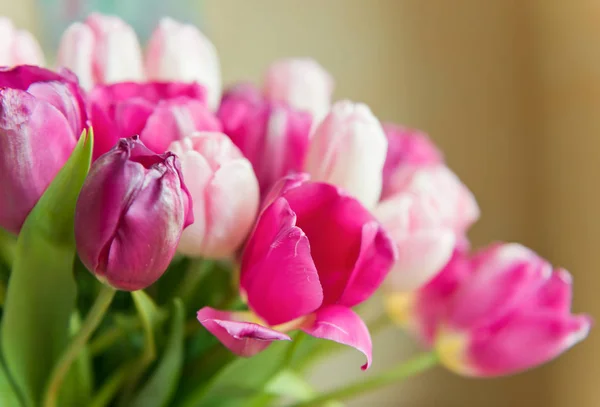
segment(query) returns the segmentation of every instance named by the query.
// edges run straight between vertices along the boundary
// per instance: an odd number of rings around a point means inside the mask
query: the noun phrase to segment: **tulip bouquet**
[[[278,60],[268,68],[261,86],[245,83],[221,91],[219,64],[214,46],[194,27],[164,18],[152,36],[143,57],[135,32],[119,18],[96,14],[67,28],[58,51],[56,69],[44,69],[43,55],[31,34],[16,30],[8,19],[0,22],[0,156],[0,305],[0,405],[4,407],[303,406],[335,405],[354,396],[404,379],[439,363],[459,374],[484,378],[511,374],[545,363],[587,336],[591,324],[589,316],[571,314],[571,279],[567,271],[554,268],[534,252],[518,244],[497,243],[473,252],[465,235],[480,213],[474,197],[445,163],[444,158],[426,134],[393,124],[382,124],[364,104],[341,101],[331,104],[333,80],[315,61],[299,59]],[[414,333],[426,352],[381,373],[365,373],[362,379],[322,393],[312,389],[305,376],[311,365],[348,346],[363,353],[369,369],[372,358],[371,334],[390,323]],[[380,316],[364,321],[365,303],[380,311]]]

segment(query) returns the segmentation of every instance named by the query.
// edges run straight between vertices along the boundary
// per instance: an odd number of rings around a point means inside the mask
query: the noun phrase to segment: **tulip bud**
[[[58,52],[58,64],[72,70],[78,77],[82,86],[86,89],[90,89],[96,84],[106,84],[125,81],[138,81],[144,78],[141,49],[138,39],[133,29],[118,17],[92,13],[84,23],[74,23],[63,33]]]
[[[463,254],[452,260],[441,274],[426,286],[414,293],[409,309],[414,325],[420,327],[427,344],[434,346],[443,364],[450,369],[462,375],[488,377],[514,374],[551,360],[587,336],[592,322],[588,315],[571,315],[572,279],[568,272],[561,269],[553,270],[551,265],[532,251],[518,244],[496,244],[482,250],[469,258]]]
[[[312,59],[285,59],[274,62],[269,66],[264,79],[264,88],[267,100],[283,102],[299,110],[305,110],[312,115],[314,124],[320,122],[329,111],[334,84],[333,78],[322,66]]]
[[[219,61],[216,49],[209,39],[202,34],[195,26],[181,23],[169,18],[163,18],[154,32],[148,44],[145,63],[147,76],[150,80],[163,81],[197,82],[206,88],[209,107],[214,111],[219,105],[221,94],[221,78]]]
[[[392,185],[394,174],[398,171],[402,171],[407,167],[417,168],[445,163],[442,153],[425,133],[390,123],[384,123],[383,128],[388,141],[388,147],[386,159],[383,171],[383,185],[381,199],[384,199],[394,192]]]
[[[30,32],[23,30],[17,30],[14,26],[11,20],[5,17],[0,17],[0,66],[33,65],[44,66],[44,56],[39,44],[35,38]]]
[[[308,149],[311,123],[311,118],[308,113],[298,111],[282,103],[274,103],[266,101],[257,89],[253,85],[243,84],[237,86],[226,92],[217,115],[223,124],[223,130],[251,162],[259,182],[261,192],[265,193],[277,180],[286,175],[302,171],[302,166]]]
[[[0,226],[17,235],[25,219],[71,154],[79,137],[86,126],[85,108],[80,90],[74,77],[66,73],[61,75],[39,67],[23,65],[12,69],[0,69],[0,183],[4,191],[0,195]]]
[[[392,194],[377,205],[374,212],[376,216],[393,238],[399,251],[399,257],[386,283],[387,290],[393,292],[405,292],[416,289],[431,280],[445,265],[450,259],[455,248],[463,238],[467,230],[479,217],[479,209],[474,197],[453,172],[444,165],[438,165],[417,169],[407,167],[404,171],[396,172],[391,188]]]
[[[136,137],[120,140],[114,148],[93,163],[77,202],[75,217],[75,236],[78,253],[84,265],[101,280],[118,289],[132,291],[146,288],[157,280],[166,270],[175,253],[183,228],[193,222],[191,198],[183,181],[178,158],[172,153],[157,155],[148,150]]]
[[[209,258],[223,258],[233,255],[247,236],[254,222],[259,202],[259,193],[258,184],[250,163],[226,135],[219,133],[195,133],[190,137],[172,143],[169,149],[181,159],[182,172],[188,188],[193,199],[194,223],[184,230],[178,249],[180,253],[190,256],[201,256]]]
[[[95,132],[94,151],[94,159],[108,151],[121,138],[138,135],[147,147],[159,154],[164,153],[173,141],[182,139],[195,131],[221,131],[221,125],[216,117],[206,107],[206,93],[204,88],[198,84],[172,83],[139,83],[124,82],[106,86],[96,86],[90,93],[88,98],[90,107],[91,122]]]
[[[329,114],[316,129],[312,138],[305,166],[306,170],[314,181],[324,181],[342,187],[368,208],[373,208],[379,199],[382,186],[382,172],[385,160],[387,148],[387,140],[380,124],[367,106],[363,104],[357,104],[347,101],[342,101],[334,104]]]

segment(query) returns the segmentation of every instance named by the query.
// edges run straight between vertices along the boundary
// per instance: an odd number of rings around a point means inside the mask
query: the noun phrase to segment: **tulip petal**
[[[472,266],[477,270],[462,286],[456,294],[457,298],[450,316],[454,328],[477,326],[484,321],[489,321],[502,317],[515,308],[521,307],[522,302],[526,302],[535,295],[538,290],[552,275],[552,268],[550,264],[525,247],[518,244],[505,244],[486,249],[472,258]],[[477,307],[472,306],[477,303]]]
[[[286,200],[280,197],[263,211],[249,240],[242,263],[241,287],[248,300],[249,307],[270,325],[279,325],[311,313],[319,307],[323,300],[323,292],[315,265],[311,256],[311,249],[306,235],[301,229],[295,226],[295,217]]]
[[[554,358],[586,337],[591,325],[591,319],[587,316],[574,316],[560,315],[553,312],[526,315],[517,314],[484,329],[479,329],[471,334],[469,345],[465,355],[467,361],[474,373],[479,376],[496,376],[516,373],[548,361]]]
[[[338,305],[332,305],[319,309],[314,315],[314,319],[310,325],[304,325],[301,329],[308,334],[315,337],[330,340],[356,348],[366,356],[367,362],[361,368],[365,370],[371,365],[372,359],[372,343],[370,334],[367,327],[360,317],[349,308]]]
[[[248,312],[240,312],[220,311],[209,307],[205,307],[198,311],[197,316],[198,321],[210,332],[225,346],[234,353],[240,356],[249,357],[255,355],[268,347],[272,341],[279,340],[292,340],[288,335],[255,323],[242,321]]]
[[[570,312],[572,299],[572,277],[566,270],[561,269],[554,272],[544,285],[539,289],[537,297],[538,301],[533,305],[535,306],[565,314],[569,314]]]
[[[212,131],[217,132],[221,130],[221,125],[218,120],[202,102],[186,98],[176,98],[178,99],[164,100],[159,102],[151,116],[149,117],[145,127],[140,136],[143,142],[152,150],[158,153],[164,153],[172,142],[190,136],[196,131]]]
[[[64,115],[51,104],[41,100],[22,90],[6,88],[0,90],[0,156],[16,158],[8,160],[0,160],[0,184],[4,188],[2,193],[11,198],[0,200],[0,225],[13,233],[18,233],[25,218],[72,152],[77,139]]]
[[[342,303],[347,306],[354,305],[370,296],[380,284],[391,266],[390,259],[394,259],[393,245],[379,226],[375,223],[371,214],[355,199],[347,195],[336,187],[323,183],[307,183],[299,187],[288,190],[284,195],[297,217],[297,225],[307,234],[311,247],[311,254],[317,268],[323,289],[325,304]],[[374,269],[368,267],[369,262],[371,266],[378,264]]]
[[[81,107],[76,99],[74,98],[70,88],[66,83],[55,81],[49,82],[37,82],[30,85],[27,91],[39,100],[43,100],[51,104],[62,113],[68,120],[74,134],[79,136],[83,129],[82,116]]]

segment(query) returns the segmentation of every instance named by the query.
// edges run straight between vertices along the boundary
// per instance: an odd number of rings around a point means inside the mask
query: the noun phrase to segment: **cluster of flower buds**
[[[328,72],[311,59],[278,60],[267,68],[262,85],[238,84],[222,92],[219,63],[214,45],[195,27],[164,18],[150,39],[144,58],[135,31],[119,18],[93,14],[84,22],[69,26],[60,43],[57,72],[27,64],[41,65],[44,59],[32,35],[16,30],[8,20],[0,20],[0,74],[0,179],[5,191],[0,197],[0,227],[16,234],[34,205],[68,158],[84,128],[94,128],[93,163],[78,200],[75,217],[76,244],[81,260],[100,280],[120,290],[142,290],[157,281],[166,270],[176,252],[187,256],[240,261],[239,289],[248,311],[217,310],[208,306],[198,311],[198,321],[234,353],[251,357],[276,340],[289,340],[288,331],[297,330],[357,348],[371,361],[371,339],[367,326],[351,308],[365,301],[381,287],[391,319],[413,330],[427,346],[436,348],[444,364],[463,375],[490,376],[513,373],[546,362],[586,336],[590,326],[590,317],[570,315],[571,279],[565,270],[556,270],[530,250],[515,244],[495,245],[471,255],[467,231],[479,217],[479,208],[472,193],[448,167],[441,153],[425,133],[380,121],[366,105],[345,100],[332,103],[333,81]]]

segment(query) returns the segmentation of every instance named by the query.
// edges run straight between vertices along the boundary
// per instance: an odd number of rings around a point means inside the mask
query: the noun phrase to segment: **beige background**
[[[397,121],[426,130],[444,150],[451,166],[475,193],[484,214],[471,235],[476,246],[495,240],[521,241],[575,274],[575,309],[597,315],[600,308],[598,261],[600,253],[600,159],[600,2],[593,0],[331,0],[205,0],[203,6],[206,30],[220,50],[225,80],[257,79],[270,59],[287,56],[311,56],[317,58],[337,79],[336,97],[367,102],[381,119]],[[600,345],[600,337],[593,332],[589,340],[544,368],[501,380],[465,380],[440,370],[380,393],[368,400],[357,400],[354,405],[429,407],[600,407],[600,361],[594,348]],[[356,367],[363,361],[352,352],[317,370],[312,380],[321,387],[362,375]],[[388,332],[375,339],[375,370],[410,354],[410,342],[396,332]],[[31,10],[32,0],[18,2],[0,1],[0,14],[9,14],[19,25],[36,30],[36,16]]]

